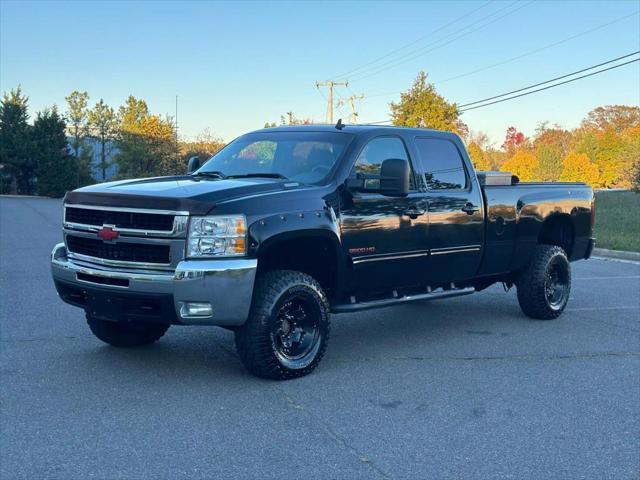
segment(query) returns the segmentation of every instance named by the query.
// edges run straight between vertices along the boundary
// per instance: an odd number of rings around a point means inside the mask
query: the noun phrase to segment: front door
[[[414,171],[412,166],[411,179],[411,192],[405,197],[391,197],[382,195],[374,190],[379,189],[379,180],[365,180],[365,191],[350,193],[340,210],[342,243],[347,255],[352,261],[351,291],[387,290],[392,288],[420,283],[419,278],[426,266],[428,253],[427,248],[428,223],[427,206],[424,193],[415,189]],[[362,174],[379,175],[382,162],[387,159],[396,158],[410,160],[402,138],[395,136],[381,136],[373,139],[363,148],[354,165],[352,175]]]
[[[472,178],[460,150],[461,146],[446,138],[418,137],[415,141],[426,185],[429,215],[429,265],[427,271],[427,281],[431,284],[459,281],[473,278],[477,273],[481,261],[484,238],[483,202],[479,185]]]

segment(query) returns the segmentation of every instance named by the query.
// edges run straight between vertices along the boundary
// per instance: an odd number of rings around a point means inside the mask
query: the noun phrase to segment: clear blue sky
[[[545,80],[640,49],[640,22],[637,14],[616,23],[504,65],[453,80],[441,81],[538,49],[640,10],[640,1],[523,2],[499,1],[415,2],[304,2],[292,3],[212,2],[33,2],[0,0],[0,87],[4,92],[20,84],[30,98],[31,112],[53,104],[64,105],[64,97],[74,89],[89,91],[92,103],[102,98],[116,108],[130,93],[146,100],[154,113],[173,114],[175,98],[178,94],[180,133],[192,137],[206,127],[226,140],[251,129],[259,128],[267,121],[278,121],[281,114],[291,109],[297,116],[324,120],[327,104],[313,84],[317,80],[330,79],[372,61],[412,42],[416,43],[378,62],[383,65],[403,55],[406,62],[387,65],[379,74],[360,79],[351,73],[350,92],[343,88],[336,90],[343,98],[353,93],[371,96],[358,104],[362,122],[388,119],[388,103],[399,95],[376,96],[407,89],[419,70],[426,70],[439,91],[449,100],[461,104]],[[637,63],[545,92],[464,114],[464,119],[474,131],[486,131],[496,143],[511,124],[532,135],[537,123],[546,120],[571,128],[577,126],[584,115],[599,104],[640,104],[640,67]],[[477,11],[443,29],[436,30],[473,10]],[[347,118],[348,107],[337,115]],[[513,14],[497,18],[517,8]]]

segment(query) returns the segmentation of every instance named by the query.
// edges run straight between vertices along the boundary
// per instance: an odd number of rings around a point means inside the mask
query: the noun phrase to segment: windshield
[[[195,174],[216,173],[226,177],[259,176],[278,176],[302,183],[319,183],[326,177],[352,138],[350,134],[334,132],[305,132],[301,131],[277,132],[272,131],[247,134],[236,139],[211,158]]]

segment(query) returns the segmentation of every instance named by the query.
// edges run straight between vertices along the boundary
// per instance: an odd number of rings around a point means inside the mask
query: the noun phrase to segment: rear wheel
[[[310,276],[300,272],[280,270],[265,273],[257,279],[252,306],[247,322],[235,332],[235,343],[241,361],[250,372],[258,377],[281,380],[300,377],[311,373],[321,360],[327,347],[330,326],[328,301],[320,285]]]
[[[116,347],[127,348],[151,344],[161,338],[171,325],[140,322],[124,322],[108,321],[97,319],[87,314],[87,322],[93,334],[102,341]]]
[[[523,312],[531,318],[547,320],[556,318],[562,313],[566,306],[569,298],[571,287],[571,272],[570,265],[565,252],[561,247],[550,245],[537,245],[533,257],[529,265],[519,273],[517,281],[517,291],[519,304]]]

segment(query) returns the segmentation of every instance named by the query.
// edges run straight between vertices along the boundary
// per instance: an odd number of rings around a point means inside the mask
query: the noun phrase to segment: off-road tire
[[[102,341],[113,346],[121,348],[127,348],[152,344],[162,337],[168,329],[170,325],[166,324],[161,324],[141,322],[121,322],[101,320],[88,315],[86,317],[89,327],[94,335]]]
[[[571,287],[571,273],[570,264],[564,250],[560,247],[552,245],[537,245],[529,265],[519,272],[517,279],[517,295],[520,307],[524,314],[531,318],[543,320],[550,320],[559,317],[565,309],[569,298]],[[563,281],[565,286],[560,300],[554,304],[549,298],[547,290],[550,269],[560,268],[565,273],[566,277]]]
[[[309,275],[297,271],[283,270],[276,270],[263,273],[257,278],[250,312],[246,323],[235,331],[235,343],[238,354],[243,364],[251,374],[265,379],[286,380],[304,376],[312,372],[320,362],[327,348],[330,330],[330,313],[328,301],[320,284]],[[291,297],[301,295],[311,304],[317,326],[318,339],[309,355],[293,366],[278,356],[278,347],[274,338],[274,330],[280,320],[280,311]]]

